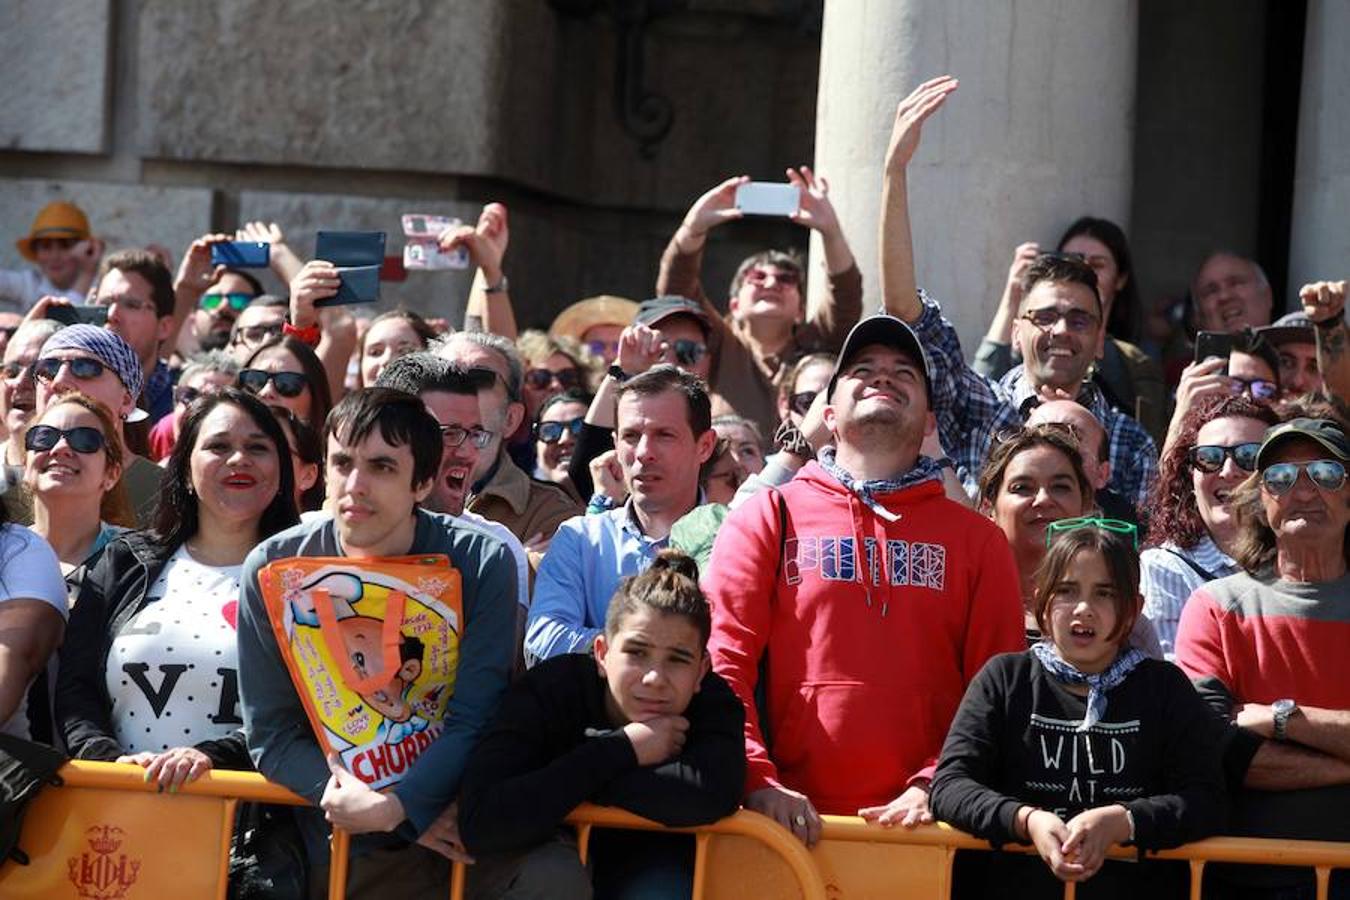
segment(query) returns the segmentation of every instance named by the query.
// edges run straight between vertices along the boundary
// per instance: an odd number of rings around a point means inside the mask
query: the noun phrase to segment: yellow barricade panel
[[[825,839],[814,848],[813,857],[825,882],[827,894],[832,900],[894,900],[898,898],[944,898],[949,896],[950,879],[947,848],[934,846],[916,846],[888,843],[840,841]]]
[[[799,900],[802,895],[798,881],[782,856],[757,839],[739,835],[715,835],[709,842],[706,877],[703,896],[704,900],[749,900],[753,898],[773,898],[777,900]]]
[[[20,845],[32,861],[27,867],[11,862],[0,868],[0,895],[8,900],[150,900],[174,897],[216,897],[228,840],[226,798],[197,796],[163,796],[151,793],[85,788],[46,788],[30,807],[24,821]]]

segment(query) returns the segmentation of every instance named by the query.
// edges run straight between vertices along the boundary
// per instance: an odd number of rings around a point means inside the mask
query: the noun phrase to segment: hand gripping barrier
[[[0,866],[0,896],[10,900],[85,898],[89,900],[134,900],[160,897],[225,898],[230,844],[238,803],[248,801],[308,806],[304,799],[254,773],[213,771],[170,796],[145,781],[140,766],[73,760],[59,771],[65,787],[45,789],[30,808],[25,819],[21,844],[33,861],[28,867],[10,863]],[[678,830],[695,836],[695,899],[757,896],[753,872],[734,872],[740,854],[722,852],[719,841],[744,841],[767,857],[767,867],[787,883],[788,895],[808,900],[826,900],[825,888],[809,852],[787,831],[758,813],[742,811],[709,826]],[[583,805],[568,818],[578,828],[579,850],[585,859],[593,827],[663,830],[658,824],[615,809]],[[334,830],[328,897],[339,900],[345,892],[350,835]],[[454,900],[463,897],[465,868],[456,864],[447,893]]]
[[[60,771],[66,787],[45,790],[28,811],[21,844],[34,860],[30,866],[0,865],[0,895],[9,900],[61,897],[116,900],[174,896],[190,898],[225,896],[230,842],[237,804],[243,800],[306,806],[304,799],[252,773],[213,771],[173,796],[158,793],[135,766],[74,760]],[[911,829],[873,827],[854,817],[825,816],[821,842],[809,853],[789,832],[757,813],[742,811],[711,825],[682,831],[693,834],[696,846],[694,893],[695,900],[743,900],[747,897],[866,900],[897,897],[942,898],[950,897],[952,861],[956,850],[988,850],[988,844],[942,824]],[[1350,869],[1350,843],[1224,837],[1205,840],[1149,856],[1189,862],[1192,899],[1198,900],[1207,862],[1312,867],[1316,873],[1317,898],[1325,900],[1332,868]],[[663,830],[660,825],[612,808],[582,805],[568,819],[578,829],[579,851],[585,859],[592,828]],[[328,897],[342,898],[347,874],[348,834],[335,830]],[[465,868],[456,865],[448,892],[452,900],[463,897]],[[1135,851],[1116,846],[1110,857],[1132,859]],[[1063,896],[1073,899],[1076,886],[1066,883]],[[1011,845],[1004,852],[1035,852]]]

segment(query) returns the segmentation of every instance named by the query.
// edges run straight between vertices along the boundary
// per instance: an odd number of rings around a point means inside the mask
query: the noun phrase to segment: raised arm
[[[1299,292],[1304,312],[1315,324],[1318,366],[1324,380],[1324,393],[1329,397],[1345,400],[1350,397],[1350,335],[1344,317],[1347,288],[1347,280],[1333,282],[1318,282],[1304,286]]]
[[[917,291],[907,193],[907,167],[919,145],[923,122],[944,103],[947,97],[956,89],[958,82],[950,76],[940,76],[922,84],[899,104],[886,156],[882,192],[879,263],[884,307],[887,312],[911,323],[917,322],[923,310]]]
[[[269,268],[283,284],[288,284],[299,272],[304,263],[286,241],[283,231],[277,223],[255,221],[246,223],[236,231],[236,239],[243,241],[257,241],[270,243]]]
[[[750,181],[748,175],[739,175],[728,179],[700,196],[689,209],[662,256],[656,287],[656,295],[679,295],[699,302],[716,327],[722,322],[721,314],[709,300],[700,282],[700,273],[703,249],[710,230],[727,222],[742,218],[743,214],[735,205],[735,193],[739,186]]]
[[[476,226],[463,225],[440,235],[440,247],[446,253],[462,248],[467,251],[476,270],[465,311],[465,330],[482,330],[514,340],[518,337],[518,328],[503,269],[504,256],[509,243],[508,210],[504,204],[493,202],[484,206]]]

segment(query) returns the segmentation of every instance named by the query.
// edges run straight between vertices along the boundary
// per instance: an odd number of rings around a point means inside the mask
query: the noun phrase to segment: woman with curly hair
[[[1145,599],[1144,612],[1153,623],[1167,660],[1173,659],[1175,634],[1183,607],[1194,589],[1205,583],[1240,571],[1233,557],[1238,528],[1230,503],[1234,490],[1254,471],[1257,452],[1266,430],[1280,421],[1271,407],[1244,394],[1207,397],[1185,413],[1177,439],[1160,461],[1159,475],[1149,506],[1153,512],[1145,550],[1141,556],[1141,589]]]

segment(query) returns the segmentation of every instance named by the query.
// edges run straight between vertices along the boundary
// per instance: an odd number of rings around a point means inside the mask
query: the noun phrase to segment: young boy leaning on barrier
[[[745,778],[743,707],[723,679],[711,671],[706,646],[710,629],[710,609],[698,585],[696,563],[676,550],[664,550],[644,573],[624,581],[609,605],[603,634],[596,636],[592,655],[567,654],[539,663],[512,687],[467,766],[460,795],[460,834],[467,851],[480,859],[527,850],[505,895],[512,897],[590,897],[592,882],[563,828],[566,815],[583,801],[615,806],[672,827],[707,824],[732,813],[739,805]],[[590,842],[595,896],[690,896],[693,867],[693,840],[686,835],[596,830]]]

